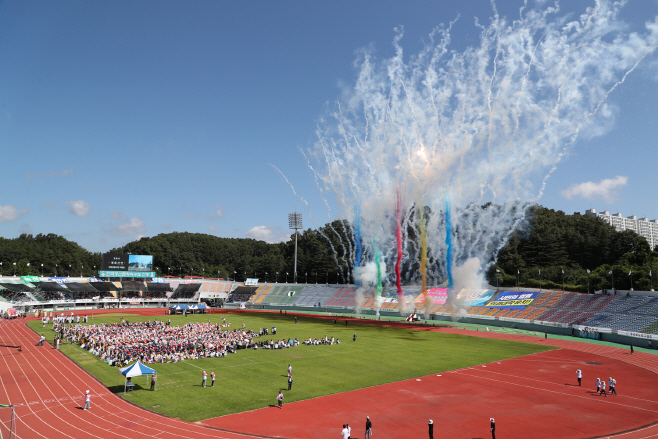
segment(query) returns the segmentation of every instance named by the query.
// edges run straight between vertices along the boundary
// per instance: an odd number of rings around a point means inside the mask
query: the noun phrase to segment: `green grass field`
[[[388,328],[374,325],[351,323],[346,327],[343,321],[334,326],[334,321],[301,317],[298,325],[293,318],[282,314],[248,314],[223,314],[234,328],[240,328],[243,321],[247,328],[257,330],[261,327],[277,326],[277,335],[261,339],[299,338],[301,342],[307,338],[336,337],[342,342],[338,345],[301,346],[280,350],[242,350],[223,358],[213,358],[176,363],[149,365],[158,371],[158,390],[150,393],[146,377],[134,378],[135,390],[125,395],[125,399],[151,410],[187,421],[195,421],[274,405],[276,395],[280,389],[287,389],[287,365],[292,364],[294,381],[292,391],[284,391],[286,403],[388,383],[470,366],[544,351],[552,348],[534,344],[456,335],[402,328]],[[78,346],[63,344],[61,351],[115,392],[123,392],[123,380],[117,370]],[[171,316],[172,326],[194,321],[221,322],[221,314],[184,316]],[[201,388],[201,370],[218,374],[215,388]],[[42,329],[41,321],[36,320],[28,323],[37,333],[46,335],[48,341],[53,340],[54,332]],[[90,323],[118,322],[121,316],[113,314],[106,317],[95,317]],[[129,321],[150,320],[154,318],[126,314],[124,318]],[[358,340],[354,343],[351,338],[356,331]],[[157,316],[159,320],[167,320],[166,316]]]

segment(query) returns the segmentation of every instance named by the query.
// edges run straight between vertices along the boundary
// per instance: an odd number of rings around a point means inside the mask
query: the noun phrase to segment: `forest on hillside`
[[[599,219],[586,215],[567,215],[563,212],[536,206],[528,210],[526,224],[511,235],[509,242],[498,254],[497,261],[488,269],[487,276],[491,285],[557,288],[583,292],[612,288],[629,289],[646,290],[652,288],[652,276],[658,268],[658,251],[652,251],[645,239],[631,231],[619,232]],[[241,280],[254,277],[266,282],[294,282],[294,237],[284,243],[270,244],[252,239],[224,238],[198,233],[174,232],[141,239],[107,252],[154,255],[157,275],[220,277]],[[14,239],[0,238],[0,269],[3,275],[96,276],[100,268],[101,254],[89,252],[77,244],[57,235],[24,235]],[[322,227],[301,232],[298,237],[297,281],[301,283],[335,283],[354,282],[347,277],[353,267],[348,267],[351,231],[345,222],[337,220]],[[409,264],[406,271],[417,269],[414,264]]]

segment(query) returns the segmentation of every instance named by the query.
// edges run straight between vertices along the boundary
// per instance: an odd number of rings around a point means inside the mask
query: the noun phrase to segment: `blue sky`
[[[176,231],[207,233],[224,237],[249,237],[275,241],[287,236],[287,213],[302,210],[306,227],[313,227],[305,207],[270,163],[276,165],[308,200],[319,223],[327,222],[326,211],[300,151],[313,145],[317,120],[340,95],[342,85],[355,83],[357,52],[369,46],[380,58],[393,56],[394,27],[404,25],[403,47],[411,54],[420,49],[434,27],[460,17],[452,31],[453,49],[460,50],[479,41],[474,16],[485,22],[492,13],[489,0],[439,1],[332,1],[226,1],[0,2],[0,138],[5,188],[0,195],[0,237],[13,238],[23,233],[56,233],[95,251],[105,251],[141,237]],[[608,98],[616,109],[614,123],[603,136],[579,140],[549,180],[541,205],[571,213],[591,208],[658,218],[656,124],[658,113],[658,54],[648,57]],[[643,23],[658,14],[656,0],[631,1],[622,14],[630,29],[642,31]],[[516,17],[521,2],[499,2],[499,13]],[[579,0],[567,2],[578,11],[594,2]]]

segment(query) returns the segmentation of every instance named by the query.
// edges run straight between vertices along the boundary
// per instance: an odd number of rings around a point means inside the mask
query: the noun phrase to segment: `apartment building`
[[[634,215],[623,217],[621,213],[611,214],[607,210],[597,214],[596,209],[590,209],[585,211],[586,214],[592,216],[600,218],[614,227],[618,231],[631,230],[635,232],[639,235],[645,237],[647,241],[652,249],[658,246],[658,219],[650,220],[645,217],[639,219]]]

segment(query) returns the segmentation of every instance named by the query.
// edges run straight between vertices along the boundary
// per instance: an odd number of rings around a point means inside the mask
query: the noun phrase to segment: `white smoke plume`
[[[519,18],[507,19],[493,10],[488,26],[476,21],[480,44],[461,51],[451,48],[451,24],[435,28],[421,52],[407,55],[402,48],[403,29],[397,29],[393,44],[396,56],[381,60],[365,50],[357,61],[359,71],[355,86],[344,89],[332,112],[321,119],[317,129],[317,141],[308,158],[320,163],[313,168],[319,185],[325,194],[333,192],[338,205],[353,222],[355,211],[360,211],[361,233],[365,254],[373,256],[374,241],[391,268],[395,259],[395,211],[396,187],[403,191],[405,226],[404,262],[420,260],[419,232],[408,238],[406,225],[418,231],[418,218],[410,213],[414,207],[427,206],[428,282],[441,283],[447,279],[447,238],[452,239],[454,265],[460,265],[465,273],[455,268],[456,283],[470,283],[473,279],[470,258],[479,258],[484,271],[524,217],[527,208],[541,198],[546,182],[568,150],[576,145],[578,137],[604,134],[613,121],[615,110],[607,98],[658,45],[658,18],[650,18],[644,29],[632,29],[618,17],[625,1],[597,0],[579,16],[562,14],[558,5],[538,1],[534,10],[524,3]],[[452,233],[446,237],[447,199],[451,205]],[[372,271],[367,264],[356,276],[371,280]],[[419,283],[419,274],[414,272],[406,283]],[[389,281],[394,278],[392,270],[386,274]]]

